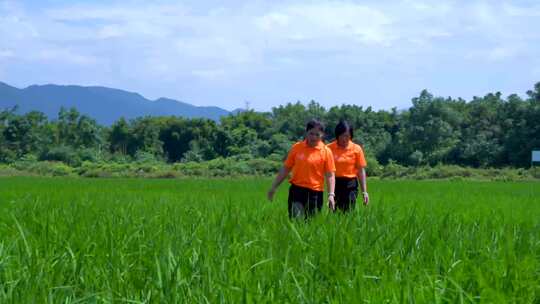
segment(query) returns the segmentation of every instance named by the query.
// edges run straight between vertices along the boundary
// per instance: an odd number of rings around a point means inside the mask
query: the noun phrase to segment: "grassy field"
[[[282,185],[274,203],[264,200],[270,179],[211,180],[82,179],[78,178],[18,178],[0,178],[0,303],[221,303],[501,303],[540,303],[540,184],[535,182],[401,181],[370,181],[371,205],[348,215],[323,213],[307,223],[288,221],[286,206],[287,185]]]

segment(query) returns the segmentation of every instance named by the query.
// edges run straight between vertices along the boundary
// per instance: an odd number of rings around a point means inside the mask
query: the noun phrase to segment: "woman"
[[[268,193],[268,198],[271,202],[277,188],[292,170],[292,175],[289,181],[291,185],[289,189],[288,204],[288,212],[290,218],[302,216],[306,218],[315,214],[321,210],[323,202],[323,189],[325,176],[327,185],[329,207],[333,210],[335,206],[334,195],[334,189],[335,183],[334,174],[335,170],[334,159],[331,152],[322,141],[324,127],[322,123],[316,120],[312,120],[307,123],[305,139],[293,145],[283,166],[274,181]]]
[[[336,204],[338,209],[345,212],[354,209],[358,193],[358,179],[359,179],[362,192],[364,206],[369,204],[369,196],[367,191],[365,167],[367,165],[362,148],[358,145],[352,142],[353,134],[353,127],[345,121],[340,121],[335,129],[335,138],[337,139],[328,145],[333,154],[336,168],[336,180],[335,191]]]

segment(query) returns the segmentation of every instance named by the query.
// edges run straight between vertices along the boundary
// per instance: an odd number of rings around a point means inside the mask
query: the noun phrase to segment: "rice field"
[[[9,177],[0,179],[0,303],[540,303],[540,183],[531,182],[415,181],[369,180],[371,203],[369,207],[361,207],[351,214],[331,214],[326,211],[309,221],[290,221],[287,216],[287,184],[282,185],[273,203],[268,203],[265,198],[271,179],[248,179],[178,180]]]

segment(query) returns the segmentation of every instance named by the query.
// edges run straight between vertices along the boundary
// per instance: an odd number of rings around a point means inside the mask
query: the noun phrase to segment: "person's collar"
[[[353,144],[352,140],[349,140],[347,147],[343,148],[344,147],[340,146],[337,140],[335,140],[335,143],[338,148],[348,150],[353,148],[354,146],[354,142]]]
[[[305,147],[318,149],[322,149],[324,146],[324,144],[322,140],[319,140],[318,144],[314,147],[309,146],[308,142],[307,144],[307,139],[304,139],[304,143]]]

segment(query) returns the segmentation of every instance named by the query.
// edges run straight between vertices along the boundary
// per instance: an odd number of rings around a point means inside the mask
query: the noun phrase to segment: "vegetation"
[[[370,185],[372,204],[349,215],[323,213],[307,223],[288,221],[286,207],[287,187],[281,187],[275,203],[266,203],[265,194],[271,179],[204,180],[92,179],[11,177],[1,178],[0,211],[0,303],[223,303],[358,303],[537,303],[540,299],[540,220],[540,189],[535,183],[392,181],[373,181]]]
[[[116,178],[127,177],[162,178],[207,178],[257,176],[274,176],[282,165],[281,161],[277,161],[266,159],[252,159],[244,160],[236,157],[218,158],[209,161],[193,162],[181,162],[170,164],[158,161],[100,162],[83,161],[79,166],[73,167],[62,162],[54,161],[41,161],[25,158],[12,164],[0,164],[0,176],[55,176],[88,177],[93,178],[100,177],[112,177]],[[506,181],[536,180],[540,178],[540,166],[528,169],[520,168],[478,168],[462,167],[454,165],[418,166],[403,166],[393,162],[383,166],[372,160],[368,166],[368,176],[382,179],[408,179],[423,180],[446,179],[456,180],[460,179],[479,180]]]
[[[240,160],[263,159],[271,161],[281,161],[293,142],[302,139],[306,120],[315,117],[327,123],[327,140],[331,140],[335,124],[342,118],[349,120],[357,129],[355,133],[356,140],[363,145],[369,157],[368,163],[393,164],[404,166],[418,166],[455,165],[478,168],[529,167],[531,150],[540,148],[540,85],[538,82],[525,100],[514,94],[504,98],[498,93],[473,98],[469,103],[462,99],[435,97],[425,90],[412,101],[412,108],[405,110],[378,111],[353,105],[336,106],[326,109],[313,101],[306,105],[296,102],[274,108],[268,113],[248,111],[222,118],[220,122],[202,119],[186,119],[178,117],[142,117],[128,121],[121,119],[109,126],[98,125],[92,118],[81,114],[75,109],[62,109],[56,120],[49,121],[44,114],[37,112],[17,114],[15,109],[0,111],[0,162],[11,164],[25,160],[58,161],[70,166],[80,168],[86,162],[101,162],[114,163],[137,162],[187,163],[223,159]]]

